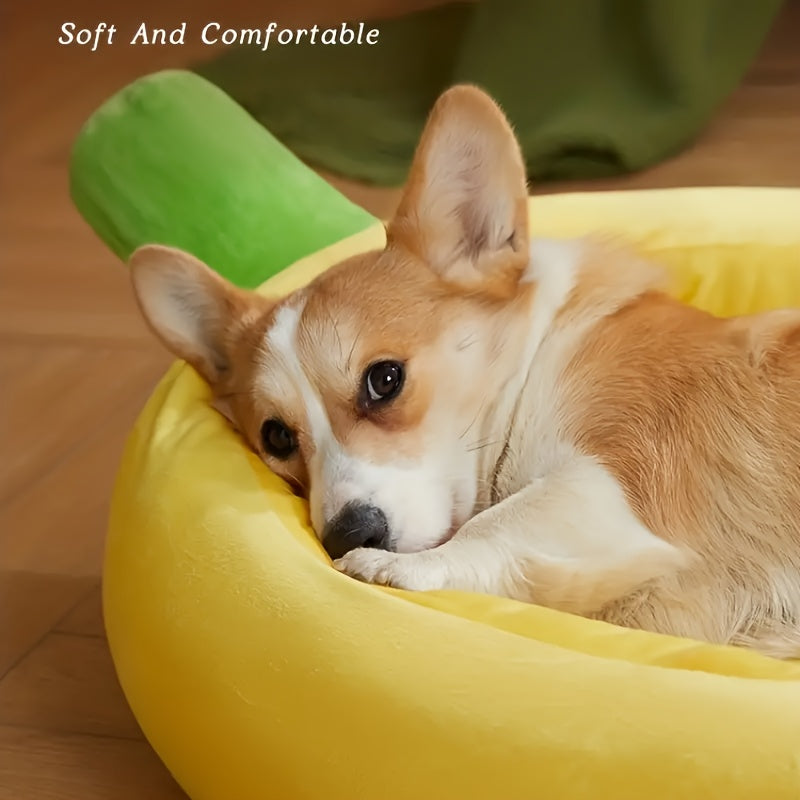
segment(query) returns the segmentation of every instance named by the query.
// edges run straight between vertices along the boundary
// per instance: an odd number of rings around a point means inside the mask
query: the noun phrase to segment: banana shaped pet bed
[[[412,593],[361,584],[335,571],[310,529],[306,506],[252,454],[208,402],[209,389],[191,368],[178,362],[158,385],[129,438],[113,498],[104,574],[104,612],[111,651],[124,692],[147,738],[193,800],[457,800],[694,798],[796,800],[800,795],[800,663],[780,662],[746,651],[632,631],[517,602],[456,592]],[[307,169],[220,91],[191,73],[167,72],[141,79],[111,99],[88,121],[75,146],[71,178],[74,202],[99,235],[123,259],[142,243],[159,242],[188,249],[239,285],[286,293],[345,256],[382,245],[383,227]],[[800,190],[701,189],[537,197],[529,202],[533,235],[570,236],[598,230],[620,234],[672,269],[677,294],[714,313],[731,314],[800,304]]]

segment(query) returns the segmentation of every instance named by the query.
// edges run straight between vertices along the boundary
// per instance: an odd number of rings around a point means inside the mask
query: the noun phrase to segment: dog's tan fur
[[[393,550],[353,549],[336,563],[340,569],[362,579],[413,589],[454,588],[503,594],[634,627],[756,647],[778,657],[800,657],[800,311],[782,311],[725,321],[685,306],[661,291],[662,273],[613,242],[529,242],[524,166],[513,134],[498,107],[475,87],[455,87],[438,101],[421,141],[399,211],[387,228],[387,249],[351,258],[284,300],[270,300],[232,288],[189,255],[161,247],[142,248],[130,264],[143,315],[171,350],[194,365],[213,386],[218,405],[272,468],[311,498],[312,519],[319,535],[332,514],[353,492],[381,498],[393,523]],[[405,363],[407,378],[401,395],[390,404],[366,411],[354,401],[367,366],[385,358]],[[297,434],[298,451],[283,461],[268,457],[260,441],[261,424],[278,417]]]
[[[565,422],[568,433],[582,451],[596,455],[619,480],[634,511],[658,537],[689,548],[700,556],[691,570],[659,580],[633,597],[609,604],[600,614],[603,618],[648,628],[665,627],[663,606],[669,605],[670,626],[686,634],[715,641],[756,639],[774,652],[798,653],[800,633],[796,628],[800,593],[800,312],[767,314],[756,318],[757,329],[743,325],[743,320],[721,320],[656,293],[646,293],[602,321],[570,363],[564,377],[569,409]],[[706,604],[715,610],[711,615],[697,613]]]

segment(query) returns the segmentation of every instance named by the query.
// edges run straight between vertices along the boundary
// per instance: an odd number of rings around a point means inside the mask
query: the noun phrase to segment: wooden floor
[[[143,798],[158,800],[184,797],[143,739],[116,681],[103,633],[99,586],[108,498],[123,440],[137,412],[169,360],[147,335],[134,310],[124,272],[72,209],[67,193],[66,169],[70,145],[81,123],[100,102],[138,75],[209,55],[208,48],[138,49],[121,45],[95,53],[56,45],[60,24],[70,19],[86,24],[106,19],[131,30],[139,20],[175,25],[184,19],[244,24],[274,19],[294,24],[332,20],[331,3],[266,0],[248,19],[247,3],[194,2],[191,12],[180,12],[180,4],[141,0],[135,9],[110,13],[111,4],[78,0],[65,5],[31,1],[6,10],[2,35],[2,163],[0,169],[2,272],[0,279],[0,605],[0,800],[81,800]],[[616,187],[722,184],[800,185],[800,3],[792,2],[786,9],[756,64],[695,145],[669,162],[638,175],[601,184]],[[431,0],[354,0],[336,4],[337,14],[356,19],[370,13],[391,14]],[[335,182],[376,214],[386,214],[396,201],[396,192]]]

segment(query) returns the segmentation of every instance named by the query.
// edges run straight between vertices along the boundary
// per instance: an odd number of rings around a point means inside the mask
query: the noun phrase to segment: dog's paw
[[[349,576],[365,582],[409,590],[429,590],[443,588],[442,570],[435,565],[426,553],[397,553],[371,548],[355,548],[334,562],[334,567]]]

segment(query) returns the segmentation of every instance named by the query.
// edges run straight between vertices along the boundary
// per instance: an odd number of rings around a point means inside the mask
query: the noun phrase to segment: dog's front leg
[[[365,548],[354,549],[336,562],[337,569],[362,580],[413,590],[453,589],[501,595],[584,614],[599,610],[604,604],[626,594],[647,581],[682,567],[690,556],[651,533],[634,514],[618,481],[603,467],[590,457],[576,456],[565,465],[470,519],[451,540],[433,549],[416,553],[396,553]]]

